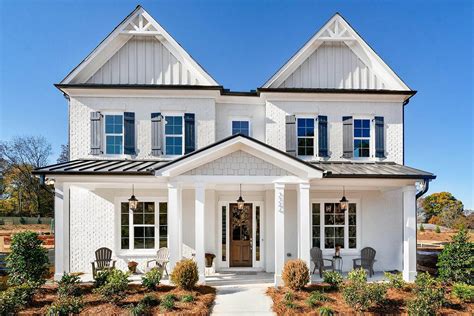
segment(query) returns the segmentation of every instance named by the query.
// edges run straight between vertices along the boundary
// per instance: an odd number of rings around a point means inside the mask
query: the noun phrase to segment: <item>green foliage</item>
[[[294,302],[294,293],[291,291],[287,291],[284,296],[284,298],[283,300],[286,307],[291,309],[296,308],[296,304]]]
[[[414,292],[415,296],[412,300],[408,302],[408,311],[409,315],[425,316],[431,315],[435,315],[444,302],[445,290],[441,283],[432,277],[427,273],[421,273],[417,275],[415,283],[415,287]]]
[[[142,278],[142,285],[146,288],[151,291],[155,290],[159,284],[162,276],[162,272],[157,267],[153,268],[145,274]]]
[[[365,270],[361,269],[357,269],[350,272],[348,277],[349,282],[345,285],[344,284],[342,295],[346,304],[358,312],[366,310],[373,306],[380,305],[385,299],[387,289],[386,284],[376,283],[367,283],[367,276]]]
[[[334,315],[334,311],[329,307],[322,306],[324,307],[320,307],[318,311],[320,316],[330,316]]]
[[[108,269],[106,270],[98,271],[94,279],[94,287],[97,288],[101,287],[102,286],[107,283],[107,280],[109,276],[111,273],[112,269]]]
[[[111,269],[107,277],[105,284],[102,285],[95,290],[95,292],[101,294],[104,300],[107,300],[116,303],[120,302],[125,296],[129,281],[128,278],[130,273],[115,269]]]
[[[435,233],[439,233],[437,234],[441,233],[441,231],[439,225],[436,225],[435,229]]]
[[[301,290],[305,285],[309,283],[310,279],[309,270],[307,265],[304,261],[300,259],[290,260],[286,262],[283,268],[282,275],[282,279],[285,285],[286,286],[293,290]]]
[[[191,294],[186,294],[181,297],[181,302],[188,303],[195,301],[195,297]]]
[[[440,254],[437,263],[439,276],[443,281],[455,283],[456,282],[464,283],[474,285],[474,243],[469,241],[469,237],[466,230],[461,230],[452,238],[452,242],[446,245]]]
[[[78,297],[61,297],[49,307],[46,313],[47,316],[65,316],[73,314],[79,314],[84,306],[82,299]]]
[[[151,294],[147,294],[140,300],[140,304],[141,303],[147,306],[155,306],[159,304],[159,300],[158,299],[155,295]]]
[[[330,299],[329,298],[325,293],[317,291],[312,291],[306,302],[309,307],[312,308],[316,307],[318,305],[322,302],[326,302]]]
[[[397,289],[403,289],[406,287],[406,283],[403,279],[402,273],[393,273],[385,272],[384,275],[385,277],[388,281],[389,287]]]
[[[198,281],[198,269],[197,265],[193,260],[189,259],[183,259],[177,263],[170,276],[170,281],[178,287],[185,290],[192,290]]]
[[[11,252],[7,258],[7,267],[9,270],[9,285],[19,285],[28,282],[39,283],[44,284],[44,277],[48,271],[49,262],[46,249],[42,247],[42,243],[36,232],[26,231],[13,235],[11,246]]]
[[[23,284],[11,287],[4,291],[0,293],[0,315],[10,315],[14,314],[19,310],[28,305],[36,291],[39,284],[25,283]]]
[[[333,271],[325,271],[323,274],[323,281],[326,283],[330,284],[331,288],[334,289],[338,289],[343,282],[343,277],[339,272]]]
[[[79,276],[72,275],[67,273],[64,273],[61,279],[58,283],[58,287],[57,292],[59,297],[79,296],[81,292],[79,286],[80,280]]]
[[[420,232],[424,232],[425,230],[423,223],[421,223],[419,229]]]
[[[159,301],[157,297],[151,294],[146,294],[136,305],[130,304],[129,307],[129,313],[133,316],[139,316],[146,315],[150,314],[150,307],[155,306],[159,304]]]
[[[455,285],[454,283],[452,290],[452,294],[460,300],[467,303],[471,303],[474,302],[474,286],[472,285],[460,283],[456,283]]]
[[[433,216],[440,216],[444,211],[449,210],[454,210],[461,214],[463,209],[463,205],[461,201],[457,200],[451,193],[447,192],[440,192],[438,193],[434,193],[430,195],[423,199],[422,203],[422,207],[429,219]]]
[[[168,311],[173,309],[175,305],[176,296],[172,294],[166,294],[161,298],[160,307],[164,310]]]

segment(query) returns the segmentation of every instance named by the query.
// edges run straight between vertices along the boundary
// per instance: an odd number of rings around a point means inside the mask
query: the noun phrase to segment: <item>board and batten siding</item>
[[[87,82],[95,84],[162,84],[185,85],[195,85],[206,84],[200,82],[193,73],[168,50],[165,45],[155,38],[143,37],[133,37],[112,56]]]
[[[320,46],[278,87],[285,88],[329,88],[352,89],[384,89],[385,85],[362,60],[359,59],[345,43],[331,42],[325,42]]]

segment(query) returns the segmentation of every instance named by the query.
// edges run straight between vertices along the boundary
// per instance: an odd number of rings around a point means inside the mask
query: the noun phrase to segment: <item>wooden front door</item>
[[[239,210],[236,203],[232,203],[229,205],[230,215],[230,267],[252,267],[252,210],[253,206],[252,203],[245,203],[243,210]]]

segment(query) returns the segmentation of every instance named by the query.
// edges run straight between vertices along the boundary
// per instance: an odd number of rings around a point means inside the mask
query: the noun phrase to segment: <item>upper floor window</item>
[[[106,154],[123,154],[123,130],[124,130],[123,126],[124,124],[123,119],[123,115],[105,115],[105,130],[106,150]]]
[[[165,116],[165,155],[183,155],[183,140],[184,136],[183,129],[183,116]]]
[[[354,144],[354,158],[365,157],[370,157],[370,119],[354,119],[354,139],[353,137]]]
[[[249,136],[250,134],[250,122],[248,121],[232,121],[232,135],[239,134],[239,133],[244,135]]]
[[[314,156],[315,138],[315,118],[297,118],[297,152],[298,156]]]

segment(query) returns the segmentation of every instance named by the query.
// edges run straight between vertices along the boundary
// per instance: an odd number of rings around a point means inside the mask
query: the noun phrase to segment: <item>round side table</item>
[[[338,256],[333,256],[334,268],[335,271],[340,273],[342,274],[343,261],[342,257]]]

